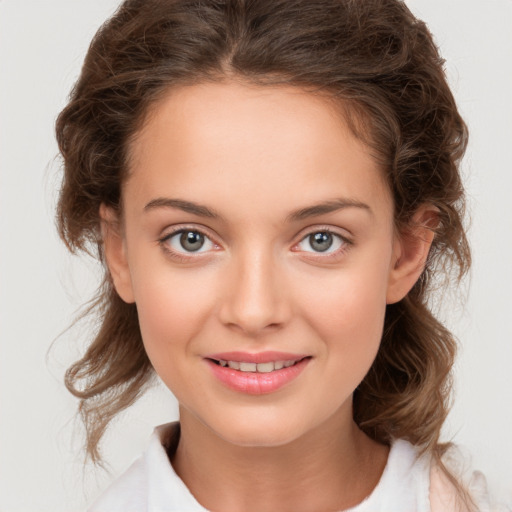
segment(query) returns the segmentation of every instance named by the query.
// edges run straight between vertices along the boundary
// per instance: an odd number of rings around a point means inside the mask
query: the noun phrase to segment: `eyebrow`
[[[178,199],[164,198],[158,198],[151,201],[144,207],[144,211],[148,211],[159,208],[175,208],[198,216],[212,218],[221,218],[221,216],[213,210],[205,206],[192,202]]]
[[[374,215],[369,205],[353,199],[345,198],[340,198],[338,199],[331,200],[297,210],[291,213],[287,218],[287,220],[293,222],[303,220],[308,218],[322,215],[349,208],[357,208],[366,211],[371,215]]]
[[[305,219],[330,213],[340,210],[350,208],[357,208],[366,211],[371,215],[374,215],[369,205],[353,199],[343,198],[338,198],[313,205],[296,210],[289,214],[286,219],[289,222],[297,222]],[[172,208],[181,210],[198,216],[216,219],[222,219],[222,216],[212,209],[194,202],[179,199],[165,198],[157,198],[147,203],[143,211],[148,211],[160,208]]]

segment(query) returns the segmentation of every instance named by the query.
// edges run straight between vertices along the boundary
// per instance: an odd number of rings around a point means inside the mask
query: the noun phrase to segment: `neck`
[[[377,484],[387,460],[388,448],[373,441],[360,431],[346,411],[340,410],[338,415],[299,438],[284,445],[268,447],[250,447],[236,445],[225,440],[183,409],[180,415],[181,435],[177,450],[172,461],[175,470],[199,502],[208,510],[228,512],[243,510],[247,512],[273,510],[301,512],[324,510],[341,510],[355,506],[368,496]]]

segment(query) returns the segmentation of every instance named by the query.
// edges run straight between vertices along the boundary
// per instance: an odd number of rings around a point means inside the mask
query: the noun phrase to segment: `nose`
[[[264,254],[263,252],[247,251],[249,253],[232,260],[226,285],[223,291],[223,297],[220,309],[220,318],[223,324],[232,329],[238,330],[247,335],[255,337],[273,330],[277,330],[285,325],[290,315],[290,306],[286,298],[286,288],[281,270],[271,254]]]

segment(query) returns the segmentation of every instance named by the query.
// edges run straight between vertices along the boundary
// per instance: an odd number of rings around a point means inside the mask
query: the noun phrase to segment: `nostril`
[[[253,336],[278,330],[288,321],[291,309],[283,292],[283,286],[273,277],[275,272],[261,270],[261,262],[255,262],[249,273],[247,269],[248,265],[244,266],[245,272],[240,275],[232,274],[232,280],[225,281],[222,295],[219,299],[218,306],[219,318],[224,326],[244,334]]]

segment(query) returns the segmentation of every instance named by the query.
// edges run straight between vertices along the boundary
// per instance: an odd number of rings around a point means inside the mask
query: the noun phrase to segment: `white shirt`
[[[146,452],[118,479],[109,488],[93,505],[88,512],[208,512],[197,501],[183,482],[175,472],[169,460],[166,449],[175,451],[179,438],[179,424],[171,423],[156,428],[151,438]],[[345,512],[424,512],[439,511],[446,512],[454,510],[457,499],[453,489],[442,473],[431,470],[431,459],[429,455],[419,456],[416,448],[405,440],[397,440],[392,443],[385,469],[378,484],[369,497],[359,504]],[[472,491],[477,497],[480,511],[485,512],[492,510],[487,501],[483,476],[475,473]]]

